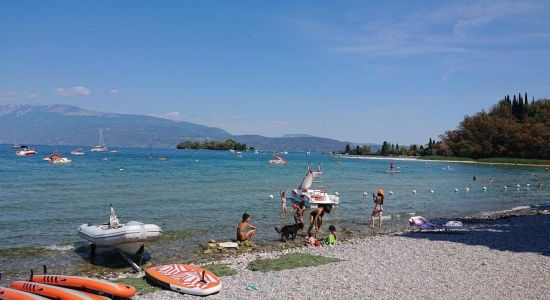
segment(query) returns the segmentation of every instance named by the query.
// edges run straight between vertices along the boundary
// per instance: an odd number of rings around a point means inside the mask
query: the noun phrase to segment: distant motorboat
[[[287,164],[287,160],[286,160],[281,156],[277,154],[273,153],[275,154],[272,155],[273,159],[269,160],[268,163],[271,164],[281,165],[285,165]]]
[[[108,149],[105,145],[102,130],[101,128],[99,131],[99,145],[95,146],[90,150],[93,152],[103,152],[108,151]]]
[[[70,153],[72,155],[76,155],[78,156],[85,155],[85,153],[82,148],[78,148],[78,149],[71,150]]]
[[[159,226],[152,224],[145,224],[141,222],[131,221],[125,224],[120,224],[117,216],[112,206],[111,207],[111,214],[108,223],[99,225],[83,224],[77,230],[78,235],[84,239],[99,247],[118,247],[122,245],[157,241],[163,232]]]
[[[320,169],[316,170],[312,170],[308,168],[308,173],[307,173],[298,189],[292,189],[292,200],[297,203],[304,201],[307,206],[312,207],[317,207],[320,205],[340,205],[340,199],[338,193],[330,194],[327,191],[325,187],[321,185],[323,183],[322,178],[322,173],[323,173]]]
[[[33,148],[31,148],[27,146],[21,145],[20,148],[20,150],[16,151],[16,155],[19,156],[31,156],[37,154],[37,151]]]

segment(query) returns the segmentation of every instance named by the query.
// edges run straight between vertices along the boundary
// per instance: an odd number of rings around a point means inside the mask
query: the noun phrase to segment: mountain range
[[[175,147],[178,143],[189,140],[195,141],[202,140],[218,140],[233,139],[240,143],[244,143],[256,149],[278,151],[326,151],[343,150],[348,143],[331,139],[302,134],[288,134],[281,137],[266,137],[258,135],[233,135],[222,129],[183,121],[175,121],[152,116],[128,114],[97,112],[83,109],[75,106],[62,104],[46,105],[37,105],[24,104],[20,105],[0,105],[0,143],[92,146],[98,144],[99,134],[99,129],[102,128],[106,146],[122,146],[145,147],[149,145],[156,147]]]

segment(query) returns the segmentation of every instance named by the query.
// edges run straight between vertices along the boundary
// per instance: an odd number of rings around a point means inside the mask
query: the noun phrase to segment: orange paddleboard
[[[178,264],[169,264],[146,269],[146,274],[149,279],[158,284],[165,287],[181,293],[203,296],[214,294],[219,292],[222,286],[221,280],[213,273],[194,265]]]
[[[35,275],[31,278],[33,282],[43,283],[51,285],[76,288],[84,288],[88,290],[98,291],[122,298],[129,298],[134,296],[136,292],[136,288],[130,285],[116,283],[104,280],[84,277],[75,276],[53,275]]]
[[[109,298],[93,294],[70,289],[55,286],[32,282],[22,281],[15,281],[10,284],[11,288],[51,298],[61,300],[108,300]]]
[[[0,288],[0,299],[5,300],[48,300],[48,299],[41,296],[9,288],[1,287]]]

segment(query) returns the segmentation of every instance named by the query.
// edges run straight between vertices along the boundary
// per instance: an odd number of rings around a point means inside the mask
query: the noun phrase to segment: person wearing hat
[[[372,226],[375,226],[375,217],[378,216],[379,222],[379,227],[381,227],[382,223],[382,214],[383,208],[384,194],[384,190],[380,188],[376,190],[376,194],[373,194],[373,198],[375,205],[375,207],[371,215],[372,222]]]
[[[256,231],[256,227],[249,223],[250,219],[251,219],[249,214],[245,213],[242,216],[242,220],[238,223],[236,234],[237,232],[237,240],[240,241],[245,241],[247,240],[252,241],[254,235]],[[247,228],[250,228],[250,230],[246,231]]]

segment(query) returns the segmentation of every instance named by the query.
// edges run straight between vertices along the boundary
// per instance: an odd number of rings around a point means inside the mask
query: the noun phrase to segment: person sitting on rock
[[[251,224],[250,221],[251,218],[249,214],[245,213],[242,216],[242,220],[238,223],[236,234],[237,232],[237,240],[242,242],[247,240],[252,241],[253,238],[256,231],[256,227]],[[246,231],[247,228],[250,228],[250,230]]]

